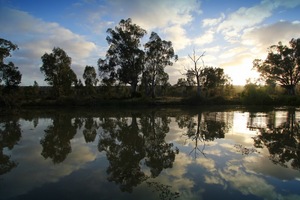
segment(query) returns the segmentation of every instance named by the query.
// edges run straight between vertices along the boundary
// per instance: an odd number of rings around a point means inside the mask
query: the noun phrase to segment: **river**
[[[186,108],[137,108],[133,109],[119,108],[68,108],[21,110],[20,113],[10,116],[0,116],[0,199],[90,199],[204,199],[300,199],[300,109],[292,107],[268,108],[241,108],[203,107]]]

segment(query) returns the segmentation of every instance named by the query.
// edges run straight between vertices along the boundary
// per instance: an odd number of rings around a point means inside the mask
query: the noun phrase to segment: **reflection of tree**
[[[156,117],[154,112],[147,116],[145,114],[141,119],[141,130],[145,137],[146,145],[146,151],[147,157],[145,163],[150,169],[152,177],[158,176],[162,170],[167,168],[171,168],[175,159],[175,154],[178,153],[178,149],[176,147],[175,152],[172,148],[174,143],[166,143],[165,140],[166,135],[169,131],[168,123],[170,122],[166,116],[160,117],[162,118]]]
[[[182,135],[187,137],[191,140],[195,142],[194,149],[189,153],[191,154],[194,152],[195,159],[197,156],[197,151],[201,153],[201,154],[205,156],[204,150],[206,145],[205,142],[208,141],[212,141],[215,139],[220,138],[224,138],[225,134],[227,128],[225,122],[218,119],[217,117],[217,113],[198,113],[196,118],[190,115],[182,115],[176,118],[179,128],[187,128],[187,132]],[[202,149],[199,148],[199,142],[203,142],[203,146]]]
[[[263,146],[267,147],[269,151],[270,155],[270,159],[271,159],[273,163],[278,164],[287,168],[290,162],[291,167],[295,169],[300,170],[300,130],[299,126],[300,126],[299,122],[296,122],[295,117],[295,109],[290,109],[287,114],[286,120],[276,127],[273,125],[268,125],[267,128],[262,128],[258,129],[260,133],[254,139],[254,146],[258,148],[263,148]]]
[[[45,136],[40,142],[43,147],[43,149],[41,155],[45,158],[51,158],[54,164],[55,163],[59,163],[64,161],[67,156],[71,151],[71,147],[70,140],[75,136],[77,127],[76,126],[76,125],[72,123],[72,117],[66,114],[56,114],[56,115],[53,119],[53,124],[48,126],[46,130],[45,131]]]
[[[155,192],[155,191],[159,193],[159,198],[162,200],[170,200],[175,199],[179,197],[180,197],[180,193],[176,192],[173,192],[169,189],[171,189],[171,186],[162,184],[157,182],[147,182],[147,185],[152,188],[153,188],[154,192]]]
[[[108,180],[120,185],[121,190],[124,191],[131,192],[133,188],[149,178],[143,171],[142,166],[143,159],[145,162],[146,166],[150,167],[151,174],[152,178],[158,176],[163,169],[171,167],[175,159],[176,150],[172,150],[172,144],[167,144],[165,141],[165,136],[169,129],[168,126],[169,121],[165,118],[155,118],[154,114],[147,116],[143,116],[140,120],[140,125],[138,122],[137,117],[134,113],[131,118],[113,118],[115,119],[108,118],[102,119],[102,127],[103,131],[101,132],[98,147],[100,152],[105,151],[110,164],[107,170],[108,176]]]
[[[83,133],[85,140],[88,144],[88,142],[93,142],[95,140],[97,133],[98,125],[97,123],[93,118],[89,117],[90,118],[86,118]]]
[[[21,136],[21,132],[20,125],[17,121],[13,120],[8,120],[1,123],[0,124],[0,175],[4,174],[8,172],[12,169],[17,166],[16,162],[10,160],[10,156],[4,154],[3,151],[4,148],[13,149],[14,145],[20,140]]]

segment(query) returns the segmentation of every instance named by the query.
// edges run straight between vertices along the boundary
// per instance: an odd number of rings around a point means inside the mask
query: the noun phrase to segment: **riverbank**
[[[284,96],[276,97],[265,99],[256,99],[256,101],[245,101],[241,98],[235,98],[227,99],[220,96],[208,98],[195,96],[189,97],[162,97],[151,99],[153,98],[146,98],[142,97],[138,98],[111,98],[89,97],[74,97],[62,97],[55,99],[15,99],[8,101],[8,100],[0,102],[0,109],[3,110],[17,109],[25,107],[27,108],[34,107],[44,108],[51,107],[121,107],[128,107],[132,108],[137,107],[161,107],[174,107],[183,106],[187,107],[200,106],[264,106],[300,106],[300,97],[296,96]]]

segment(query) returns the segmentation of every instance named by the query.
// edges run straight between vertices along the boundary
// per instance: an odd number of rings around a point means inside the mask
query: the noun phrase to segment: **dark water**
[[[32,110],[22,111],[19,115],[7,117],[0,116],[0,199],[146,199],[300,199],[300,110],[293,108],[251,109],[237,109],[196,108],[192,109],[121,110],[98,109],[62,110]]]

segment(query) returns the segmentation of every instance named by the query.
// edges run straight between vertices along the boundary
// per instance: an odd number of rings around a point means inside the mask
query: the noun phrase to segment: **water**
[[[174,109],[79,109],[25,110],[17,115],[8,117],[0,116],[0,199],[146,199],[300,199],[300,122],[300,111],[296,108],[248,109],[224,109],[212,108]]]

